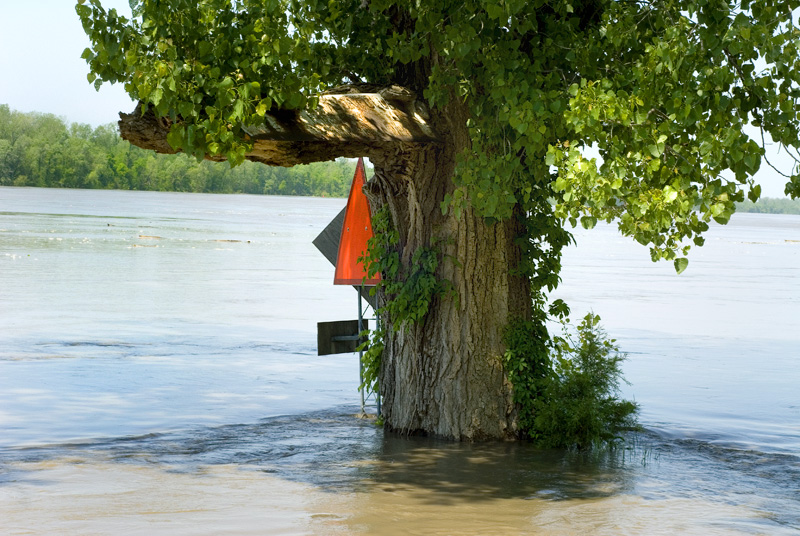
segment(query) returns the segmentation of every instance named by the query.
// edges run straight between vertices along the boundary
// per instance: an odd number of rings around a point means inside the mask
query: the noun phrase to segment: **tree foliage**
[[[122,82],[131,96],[150,104],[159,115],[176,119],[169,143],[191,154],[222,154],[239,163],[248,145],[241,127],[260,122],[268,109],[295,109],[313,105],[319,91],[344,82],[399,83],[415,91],[434,108],[457,98],[468,104],[470,143],[455,179],[458,188],[447,205],[473,204],[486,218],[507,219],[518,206],[539,219],[530,225],[530,238],[558,249],[568,241],[560,230],[564,217],[591,227],[598,220],[617,221],[621,232],[650,247],[653,260],[685,256],[691,243],[701,244],[710,219],[725,223],[747,193],[755,201],[760,193],[752,178],[761,164],[763,134],[788,147],[797,148],[800,63],[796,18],[797,0],[666,0],[623,2],[607,0],[467,0],[433,2],[344,0],[337,2],[286,0],[132,0],[133,18],[103,9],[99,0],[79,0],[77,10],[94,46],[83,53],[91,68],[90,82]],[[532,268],[544,287],[554,286],[552,263],[540,252],[545,269]],[[786,193],[800,195],[800,176],[794,169]],[[557,200],[555,213],[547,217],[543,201],[551,196]]]
[[[0,186],[26,186],[229,193],[345,197],[356,165],[351,161],[326,162],[291,168],[274,168],[251,163],[232,169],[227,164],[196,160],[185,155],[167,156],[140,149],[121,139],[112,124],[93,128],[84,124],[69,124],[52,115],[11,111],[7,105],[0,105]]]

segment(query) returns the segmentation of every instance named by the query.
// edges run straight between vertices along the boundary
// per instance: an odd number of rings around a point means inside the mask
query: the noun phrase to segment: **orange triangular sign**
[[[367,242],[373,235],[369,205],[367,199],[362,190],[366,180],[363,159],[359,158],[349,195],[340,239],[334,279],[334,284],[359,285],[376,285],[380,279],[379,274],[371,279],[365,279],[366,269],[357,259],[363,255],[367,248]]]

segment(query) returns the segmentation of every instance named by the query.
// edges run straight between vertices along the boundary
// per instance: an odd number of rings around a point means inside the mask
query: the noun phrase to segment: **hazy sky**
[[[0,32],[0,104],[7,104],[13,109],[26,112],[36,111],[52,113],[72,122],[88,123],[94,126],[116,122],[120,111],[131,112],[135,106],[120,85],[104,85],[98,93],[86,78],[88,67],[80,55],[89,44],[76,13],[74,0],[0,0],[2,4],[2,28]],[[785,181],[764,163],[758,177],[766,197],[782,197]],[[129,0],[102,0],[105,8],[115,8],[122,14],[130,16]],[[790,163],[772,150],[771,161],[785,171],[791,171]]]
[[[13,109],[26,112],[36,111],[52,113],[73,122],[89,123],[94,126],[118,121],[119,111],[130,112],[135,107],[120,85],[105,85],[98,93],[87,80],[88,66],[80,56],[89,43],[76,13],[74,0],[0,0],[2,7],[2,28],[0,32],[0,104],[7,104]],[[131,15],[127,0],[103,0],[103,6],[117,8],[120,13]]]

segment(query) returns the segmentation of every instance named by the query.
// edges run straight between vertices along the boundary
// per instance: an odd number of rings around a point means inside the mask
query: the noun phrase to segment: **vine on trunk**
[[[513,386],[514,401],[518,409],[518,426],[522,436],[538,439],[535,429],[536,402],[543,394],[552,371],[552,362],[549,345],[550,338],[542,318],[528,321],[516,319],[510,322],[506,330],[505,343],[507,347],[504,357],[504,365],[509,380]]]
[[[434,247],[419,247],[413,254],[410,268],[404,269],[401,262],[399,250],[399,234],[392,224],[388,207],[382,207],[372,218],[374,236],[368,241],[367,251],[357,260],[366,266],[368,278],[380,273],[381,279],[371,293],[375,293],[379,288],[383,290],[387,300],[376,312],[383,321],[377,329],[363,332],[368,340],[359,348],[366,350],[362,356],[363,374],[362,387],[374,392],[377,387],[384,345],[385,326],[390,324],[392,331],[397,331],[409,323],[419,324],[425,317],[433,300],[437,296],[455,292],[450,281],[437,279],[435,273],[439,263],[440,251]]]

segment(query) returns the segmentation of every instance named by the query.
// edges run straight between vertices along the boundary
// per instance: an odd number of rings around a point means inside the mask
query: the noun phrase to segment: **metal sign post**
[[[365,290],[365,286],[375,286],[380,280],[379,274],[368,280],[365,267],[358,260],[367,249],[367,242],[373,235],[368,202],[363,192],[366,177],[363,159],[359,159],[346,206],[313,242],[335,267],[334,284],[344,284],[353,285],[358,295],[358,318],[354,325],[349,321],[318,323],[318,355],[352,352],[359,348],[364,341],[360,334],[369,327],[364,318],[362,298],[366,299],[375,312],[375,300]],[[363,386],[364,382],[363,350],[359,349],[359,384],[361,412],[365,413],[366,398]],[[378,416],[380,414],[380,393],[375,392]],[[354,327],[357,331],[352,333]]]
[[[365,414],[365,398],[364,389],[363,366],[363,351],[362,346],[359,346],[359,387],[361,403],[361,413]],[[359,335],[363,330],[363,312],[361,295],[363,291],[363,284],[362,284],[358,294],[358,325]]]

